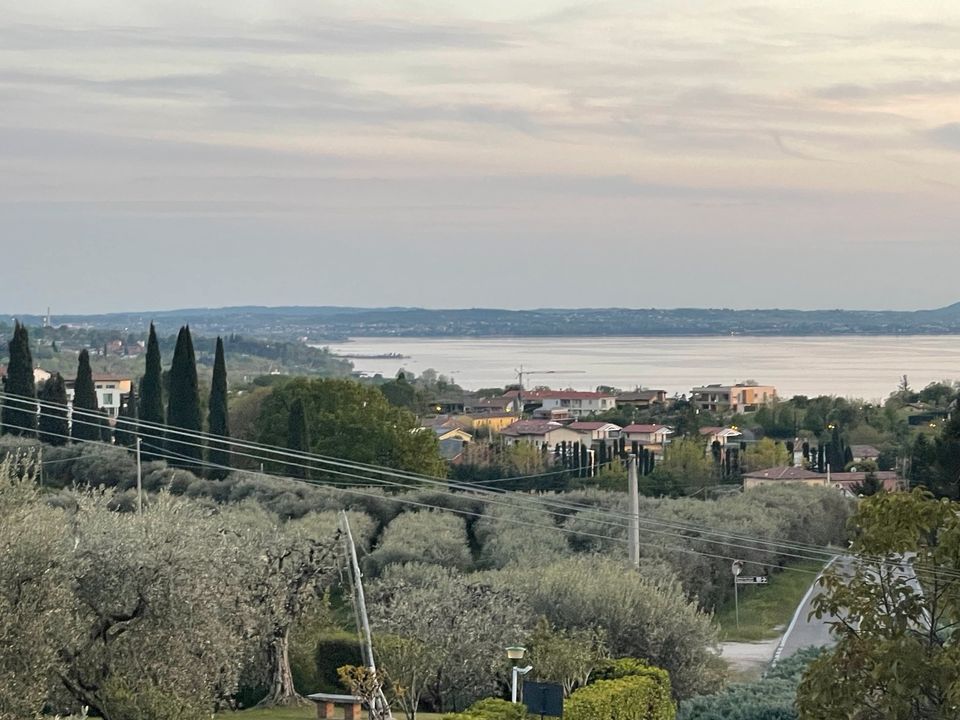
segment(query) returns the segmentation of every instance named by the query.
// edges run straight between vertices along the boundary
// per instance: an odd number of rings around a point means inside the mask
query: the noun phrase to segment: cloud
[[[816,97],[833,100],[877,100],[915,96],[956,95],[960,94],[960,79],[950,80],[911,79],[870,85],[848,83],[831,85],[816,89],[812,94]]]
[[[940,146],[951,150],[960,151],[960,122],[953,122],[935,127],[925,132],[926,136],[936,144]]]
[[[208,28],[206,32],[188,27],[118,26],[93,25],[84,27],[69,27],[20,23],[10,23],[0,28],[0,46],[8,51],[81,50],[118,49],[122,50],[165,49],[221,51],[232,53],[257,53],[273,55],[298,54],[351,54],[382,53],[449,48],[495,49],[509,46],[511,39],[494,24],[455,24],[433,23],[409,18],[359,19],[314,17],[295,24],[277,22],[247,25],[226,21],[220,30]]]

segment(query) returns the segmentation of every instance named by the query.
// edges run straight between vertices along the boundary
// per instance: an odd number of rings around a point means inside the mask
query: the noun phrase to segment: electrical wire
[[[205,433],[161,426],[155,423],[144,423],[140,425],[162,428],[167,436],[171,434],[237,446],[261,449],[271,454],[267,456],[259,456],[231,451],[235,454],[269,462],[279,462],[278,456],[291,457],[326,464],[410,479],[418,483],[440,485],[446,490],[451,486],[477,493],[476,488],[469,484],[441,481],[431,477],[403,471],[398,471],[377,466],[331,458],[327,456],[299,452],[273,446],[235,440]],[[756,551],[763,549],[740,545],[728,541],[737,540],[766,546],[781,550],[782,554],[800,559],[825,560],[835,554],[834,549],[795,543],[785,543],[754,538],[721,531],[710,530],[699,526],[640,517],[646,532],[678,536],[688,540],[694,539]],[[523,495],[513,495],[514,499],[519,498],[541,505],[576,511],[587,511],[606,516],[613,516],[628,521],[631,516],[587,505],[548,501],[541,498],[534,499]],[[659,527],[668,527],[683,531],[697,533],[698,537],[694,538],[676,533],[666,533],[649,529],[650,524]],[[102,416],[88,410],[76,410],[77,414],[95,418],[87,424],[100,426]],[[178,442],[174,439],[158,435],[150,435],[140,431],[141,435],[156,440]],[[611,523],[594,518],[593,522],[621,527],[622,523]],[[786,553],[785,550],[795,550],[806,553],[812,553],[816,556]],[[300,465],[330,473],[330,468]],[[723,542],[704,537],[705,534],[723,538]],[[391,482],[393,486],[411,488],[400,483]],[[367,482],[380,480],[363,476]],[[62,412],[63,405],[53,405]]]
[[[695,540],[704,541],[744,550],[761,551],[761,548],[746,546],[730,542],[729,540],[736,539],[732,537],[726,540],[720,541],[702,537],[692,537],[685,535],[663,531],[659,531],[644,527],[644,531],[649,533],[681,538],[688,541]],[[221,438],[207,434],[195,432],[179,430],[173,430],[174,434],[183,435],[192,438],[208,439],[221,442],[227,442],[234,445],[238,442],[231,439]],[[836,553],[832,550],[823,550],[817,549],[821,556],[799,555],[795,553],[778,552],[782,555],[802,559],[820,561],[825,560],[824,554],[832,557]],[[274,454],[304,456],[309,459],[314,459],[309,454],[293,453],[284,448],[278,448],[274,446],[261,446],[265,447]],[[371,478],[367,476],[357,476],[356,474],[340,472],[336,472],[333,474],[360,479],[367,481],[384,482],[381,478]],[[103,417],[88,411],[77,410],[78,414],[92,416],[96,418],[96,422],[85,423],[81,420],[76,421],[82,424],[95,425],[100,426],[100,421]],[[775,543],[754,538],[744,538],[749,542],[769,545],[782,551],[783,543]],[[592,506],[575,506],[570,508],[607,515],[612,514]],[[568,531],[575,534],[600,537],[606,539],[622,543],[622,539],[610,537],[606,535],[598,536],[594,534],[581,531]],[[277,457],[258,456],[247,453],[238,453],[234,451],[229,451],[233,454],[246,456],[269,461],[277,461]],[[388,482],[389,485],[406,489],[423,489],[422,487],[415,485],[393,482]],[[446,485],[446,483],[441,483],[434,478],[428,478],[407,473],[390,473],[393,474],[398,474],[404,477],[412,476],[419,480],[424,479],[441,484]],[[593,521],[600,524],[611,525],[622,527],[622,523],[610,523],[594,518]],[[698,527],[693,528],[682,528],[682,529],[696,532],[703,533],[705,529]],[[155,440],[163,440],[159,436],[142,433],[140,434]],[[202,445],[195,443],[187,443],[180,441],[184,445],[196,447],[200,448]],[[547,513],[549,514],[566,518],[568,514],[560,513]],[[182,456],[182,458],[191,462],[196,462],[196,460],[188,456]],[[367,470],[373,469],[382,473],[382,469],[374,466],[373,468],[363,468]],[[311,466],[301,464],[298,466],[313,469],[318,469]],[[341,462],[336,465],[351,467],[351,465]],[[318,468],[326,472],[331,472],[330,468]],[[619,516],[625,519],[630,517],[626,515]],[[716,556],[708,553],[699,553],[699,554]],[[670,526],[669,524],[659,523],[662,525]],[[651,521],[647,520],[647,522],[652,522],[657,523],[657,521]],[[465,489],[475,490],[475,488],[468,488]],[[895,564],[888,561],[885,561],[889,564]],[[451,493],[447,492],[446,494],[454,495]],[[500,518],[502,521],[507,519]],[[57,406],[59,409],[63,406]],[[329,461],[328,457],[324,459]],[[442,508],[448,510],[451,508]],[[223,469],[227,469],[225,465]]]
[[[700,537],[693,537],[677,532],[672,532],[668,530],[656,529],[664,525],[670,528],[669,524],[662,524],[655,520],[642,518],[643,529],[645,533],[673,538],[681,538],[687,541],[700,541],[728,547],[757,552],[764,551],[764,549],[732,542],[728,539],[715,539],[703,536],[704,530],[699,528]],[[372,477],[339,471],[334,471],[328,466],[317,468],[308,464],[287,461],[285,465],[311,470],[318,470],[340,476],[351,477],[407,490],[423,490],[423,486],[387,480],[382,477]],[[789,549],[776,549],[777,543],[768,541],[751,539],[750,542],[774,546],[778,555],[798,559],[824,562],[836,553],[832,551],[822,552],[816,555],[788,552]],[[568,506],[567,509],[591,512],[601,517],[586,518],[588,521],[598,525],[623,528],[624,523],[603,519],[612,514],[592,506]],[[291,453],[282,448],[271,449],[274,457],[244,453],[237,451],[229,451],[234,455],[271,462],[278,462],[276,455],[302,455],[298,453]],[[541,509],[544,504],[537,499],[521,495],[511,495],[512,499],[520,498],[537,506],[538,510],[547,514],[564,520],[570,517],[569,513]],[[515,503],[509,500],[495,500],[489,497],[481,500],[489,504],[515,507]],[[192,443],[181,440],[173,440],[172,442],[180,445],[202,449],[203,445],[199,443]],[[200,433],[185,432],[181,431],[179,435],[194,438],[203,437]],[[146,437],[152,440],[163,440],[158,435],[140,433],[142,437]],[[461,496],[445,490],[434,490],[440,494],[457,497]],[[196,462],[198,461],[187,454],[175,459]],[[100,426],[98,422],[88,422],[77,420],[81,424]],[[435,484],[443,485],[446,489],[446,484],[427,477]],[[629,515],[618,515],[623,520],[629,519]],[[495,493],[498,498],[504,497],[505,493]],[[605,539],[611,537],[604,535]],[[708,536],[711,531],[706,531]]]

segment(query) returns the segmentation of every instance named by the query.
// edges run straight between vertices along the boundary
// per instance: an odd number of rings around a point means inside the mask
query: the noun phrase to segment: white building
[[[523,396],[524,402],[541,402],[541,413],[548,413],[553,410],[566,410],[570,416],[578,418],[606,412],[616,407],[616,398],[613,394],[596,392],[565,390],[543,390],[539,391],[524,391]]]

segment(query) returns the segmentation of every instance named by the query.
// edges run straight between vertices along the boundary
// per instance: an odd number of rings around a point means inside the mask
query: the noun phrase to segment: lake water
[[[776,386],[781,396],[829,394],[877,401],[891,394],[905,374],[915,390],[933,381],[960,378],[960,336],[905,336],[755,337],[736,336],[732,337],[474,338],[362,338],[330,346],[335,353],[368,355],[394,353],[405,355],[407,359],[353,359],[357,371],[392,376],[402,367],[419,374],[429,367],[452,378],[464,388],[499,387],[516,381],[516,370],[522,367],[531,373],[524,381],[526,388],[538,385],[587,390],[602,384],[630,390],[637,386],[667,390],[670,394],[687,392],[695,385],[751,380]],[[558,371],[552,374],[535,374],[547,370]]]

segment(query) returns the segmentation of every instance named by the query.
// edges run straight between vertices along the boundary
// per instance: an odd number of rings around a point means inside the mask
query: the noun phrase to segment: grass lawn
[[[736,625],[735,606],[732,600],[717,611],[716,618],[721,627],[721,640],[750,642],[776,638],[790,621],[796,609],[815,577],[814,573],[822,569],[824,563],[805,561],[790,566],[785,570],[770,576],[766,586],[739,586],[740,628]],[[797,572],[793,570],[804,570],[809,572]]]
[[[219,720],[277,720],[312,720],[317,717],[315,705],[295,708],[252,709],[233,713],[222,713],[215,716]],[[427,713],[417,713],[418,720],[439,720],[441,714]],[[397,720],[403,720],[403,712],[393,714]],[[362,713],[362,717],[366,718],[366,713]]]

